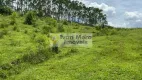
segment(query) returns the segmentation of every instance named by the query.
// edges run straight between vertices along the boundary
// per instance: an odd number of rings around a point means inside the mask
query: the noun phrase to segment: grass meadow
[[[11,16],[4,16],[0,15],[0,80],[142,80],[142,29],[138,29],[112,28],[113,29],[108,28],[100,29],[75,23],[71,23],[63,21],[58,21],[48,18],[43,18],[37,19],[35,23],[31,25],[24,24],[24,17],[17,16],[14,21],[14,24],[10,23],[12,22]],[[75,47],[67,48],[59,48],[59,54],[52,52],[49,48],[49,38],[48,36],[49,32],[53,33],[57,33],[61,32],[66,33],[93,33],[93,47],[89,48],[73,48]]]

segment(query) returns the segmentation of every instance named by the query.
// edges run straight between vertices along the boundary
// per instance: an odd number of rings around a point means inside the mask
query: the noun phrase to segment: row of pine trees
[[[84,4],[83,3],[76,0],[77,1],[73,0],[0,0],[0,6],[5,6],[9,7],[18,12],[21,14],[24,14],[28,12],[26,11],[35,11],[39,14],[37,15],[41,17],[48,16],[54,18],[58,20],[66,20],[68,21],[81,23],[89,25],[94,25],[92,26],[99,25],[106,25],[107,23],[106,15],[105,15],[101,9],[92,7],[88,7]]]

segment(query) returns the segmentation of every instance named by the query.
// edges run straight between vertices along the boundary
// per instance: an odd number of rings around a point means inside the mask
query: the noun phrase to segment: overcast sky
[[[108,14],[107,15],[107,17],[109,25],[117,27],[141,27],[142,29],[142,0],[77,0],[82,2],[88,6],[100,8],[104,10],[104,13]]]

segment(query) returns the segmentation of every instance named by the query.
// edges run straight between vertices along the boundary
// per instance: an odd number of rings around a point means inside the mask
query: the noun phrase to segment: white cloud
[[[99,8],[103,10],[105,11],[103,12],[109,13],[107,12],[111,13],[110,12],[113,14],[117,13],[116,12],[115,7],[109,6],[107,4],[103,3],[99,4],[95,2],[91,3],[90,3],[89,7],[94,7]]]
[[[138,3],[137,3],[134,8],[132,5],[135,4],[135,1],[131,1],[127,2],[128,1],[123,1],[122,3],[118,4],[116,3],[121,2],[121,0],[115,1],[111,0],[107,1],[109,0],[77,0],[82,2],[87,6],[96,7],[102,9],[103,9],[104,13],[108,15],[107,16],[108,24],[112,26],[119,27],[130,27],[128,28],[132,27],[130,28],[141,27],[142,29],[142,12],[139,11],[141,11],[140,7],[141,3],[139,2],[142,0],[137,0]],[[107,5],[110,4],[114,6]],[[132,12],[130,12],[126,11],[128,10]],[[133,11],[134,10],[136,11]]]
[[[108,24],[109,25],[115,27],[125,27],[129,24],[128,23],[116,24],[118,23],[113,23],[109,21]]]
[[[129,24],[129,26],[138,27],[142,27],[142,13],[136,11],[130,12],[126,11],[128,12],[125,12],[124,16],[125,14],[125,19]]]
[[[142,20],[136,20],[136,22],[142,22]]]
[[[132,12],[127,12],[126,10],[125,15],[127,19],[137,19],[142,18],[142,13],[140,13],[136,11]]]
[[[90,3],[88,0],[76,0],[85,4]],[[74,0],[70,0],[72,1]]]
[[[93,7],[98,8],[103,10],[105,14],[108,14],[106,15],[110,17],[113,16],[116,12],[116,8],[112,6],[110,6],[104,3],[99,4],[96,2],[90,2],[87,0],[77,0],[83,3],[87,6],[89,7]]]
[[[117,26],[111,22],[108,22],[108,25],[113,26]]]

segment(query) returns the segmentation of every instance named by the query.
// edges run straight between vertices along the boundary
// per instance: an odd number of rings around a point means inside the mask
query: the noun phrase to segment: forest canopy
[[[1,14],[6,13],[2,11],[7,11],[6,15],[7,14],[11,14],[10,11],[12,11],[8,8],[12,8],[11,9],[18,12],[22,15],[26,14],[29,11],[35,11],[39,17],[43,17],[46,16],[54,18],[58,20],[65,20],[73,22],[76,22],[93,26],[100,25],[102,26],[107,25],[106,13],[105,15],[103,12],[104,11],[98,8],[90,7],[88,7],[84,4],[82,2],[69,0],[0,0],[0,12]]]

